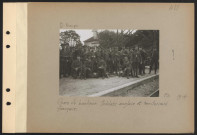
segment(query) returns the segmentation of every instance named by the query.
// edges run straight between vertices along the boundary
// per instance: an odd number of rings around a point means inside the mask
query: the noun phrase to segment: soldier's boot
[[[128,68],[127,71],[127,79],[129,79],[129,74],[130,76],[129,70]]]
[[[127,72],[127,79],[129,79],[129,74]]]
[[[136,69],[136,77],[139,78],[138,73],[138,69]]]
[[[133,70],[131,68],[131,77],[133,77]]]
[[[155,63],[155,75],[157,71],[157,63]]]
[[[143,72],[144,76],[146,73],[145,72],[145,68],[144,66]]]
[[[150,65],[149,74],[151,74],[152,66],[151,67]]]
[[[155,75],[157,73],[157,69],[155,67]]]
[[[109,76],[110,75],[106,74],[106,77],[109,78]]]
[[[86,80],[86,76],[87,72],[85,71],[83,75],[84,76],[84,80]]]
[[[83,79],[83,75],[84,74],[80,73],[78,75],[80,79]]]
[[[77,76],[78,74],[76,70],[74,70],[73,73],[73,78],[76,79],[77,79]]]
[[[104,71],[102,68],[101,73],[102,79],[104,79],[105,78]]]

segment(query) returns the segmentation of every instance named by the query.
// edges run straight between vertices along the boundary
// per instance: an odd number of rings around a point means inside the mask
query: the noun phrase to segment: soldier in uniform
[[[89,57],[87,57],[83,64],[82,69],[81,77],[85,79],[91,76],[92,76],[92,63]]]
[[[92,62],[92,71],[95,73],[97,73],[97,64],[98,64],[97,60],[98,62],[97,58],[94,53],[91,54],[93,54],[91,58]]]
[[[140,54],[138,50],[138,46],[136,46],[134,51],[133,52],[133,56],[132,54],[133,58],[133,64],[132,62],[133,69],[134,77],[139,77],[138,74],[139,69],[139,65],[140,59],[141,59]]]
[[[113,73],[113,58],[112,60],[113,57],[112,48],[109,48],[108,53],[109,58],[108,62],[110,63],[108,63],[109,67],[109,72],[112,73]]]
[[[60,74],[62,74],[59,76],[63,76],[62,75],[65,76],[66,76],[66,49],[65,48],[66,44],[61,44],[62,50],[60,52]]]
[[[147,55],[145,51],[145,50],[140,47],[139,50],[141,57],[140,63],[139,66],[139,73],[140,75],[145,74],[145,62]]]
[[[82,63],[81,58],[80,60],[80,56],[77,56],[77,59],[75,61],[74,60],[72,64],[73,76],[76,80],[77,77],[81,77]]]
[[[64,56],[65,62],[65,76],[69,76],[70,74],[70,69],[71,67],[70,62],[71,64],[70,57],[71,53],[70,48],[68,43],[67,43],[64,50],[64,54],[65,58]]]
[[[130,48],[129,53],[128,55],[131,66],[131,76],[134,77],[133,68],[133,63],[132,65],[133,61],[133,50],[131,49]]]
[[[63,46],[65,45],[61,44],[61,47],[59,52],[60,54],[60,60],[59,58],[60,62],[59,75],[60,79],[62,77],[63,71],[63,62],[64,64],[63,60],[64,62],[63,55]]]
[[[158,66],[159,62],[158,64],[159,56],[158,52],[156,48],[154,48],[151,54],[151,60],[149,74],[150,74],[153,66],[154,66],[155,74],[156,74]]]
[[[102,57],[99,57],[101,58],[97,58],[99,59],[98,62],[98,72],[99,72],[101,77],[104,79],[106,76],[107,78],[106,71],[106,63]]]
[[[128,80],[131,72],[131,64],[127,56],[125,56],[124,59],[124,63],[123,67],[124,71],[124,74],[127,78]]]
[[[110,61],[109,50],[106,49],[104,52],[104,59],[106,63],[107,67],[106,70],[109,74],[110,70]]]
[[[111,60],[112,64],[111,62],[112,66],[111,64],[112,72],[113,74],[117,74],[118,72],[118,61],[119,63],[118,59],[119,55],[118,57],[118,48],[117,47],[113,48],[113,51],[111,53]]]

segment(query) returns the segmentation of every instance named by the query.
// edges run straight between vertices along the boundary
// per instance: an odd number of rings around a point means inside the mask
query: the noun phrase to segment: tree
[[[152,49],[153,46],[159,49],[159,31],[157,30],[115,30],[111,31],[107,30],[105,30],[98,33],[100,46],[105,48],[114,47],[133,47],[136,45],[141,46],[144,48],[149,50]]]
[[[68,44],[71,46],[82,45],[81,41],[80,40],[80,36],[73,30],[67,30],[69,31],[64,31],[60,33],[60,44],[70,43]]]
[[[113,31],[105,30],[98,33],[98,34],[100,46],[104,48],[107,48],[116,46],[116,33]]]

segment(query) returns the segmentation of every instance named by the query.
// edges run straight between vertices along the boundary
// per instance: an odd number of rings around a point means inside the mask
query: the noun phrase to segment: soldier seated
[[[122,63],[118,63],[118,70],[117,74],[119,77],[123,77],[124,74],[123,65],[120,64]]]

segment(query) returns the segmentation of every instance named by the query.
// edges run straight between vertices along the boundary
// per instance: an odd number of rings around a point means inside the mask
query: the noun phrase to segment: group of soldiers
[[[137,75],[144,75],[145,73],[145,67],[146,65],[150,65],[149,73],[151,73],[152,68],[154,65],[155,74],[156,74],[158,66],[158,58],[159,60],[158,50],[154,47],[150,54],[149,54],[141,47],[136,46],[134,49],[128,48],[119,48],[117,47],[105,49],[98,47],[96,49],[88,46],[82,46],[70,47],[69,44],[61,44],[60,55],[60,78],[65,77],[71,76],[76,79],[77,78],[84,79],[96,77],[95,78],[101,77],[103,78],[107,78],[111,75],[116,75],[129,78],[132,77],[140,77]]]

